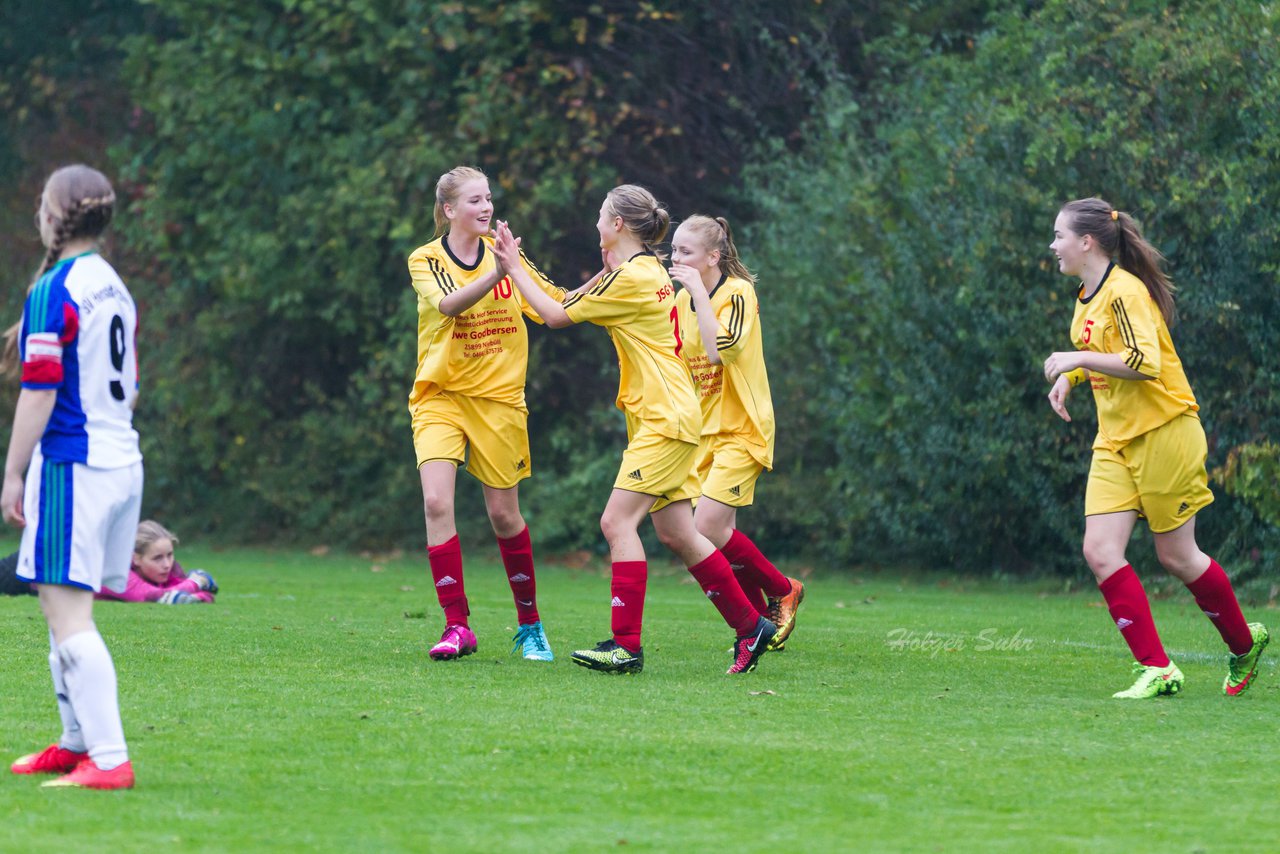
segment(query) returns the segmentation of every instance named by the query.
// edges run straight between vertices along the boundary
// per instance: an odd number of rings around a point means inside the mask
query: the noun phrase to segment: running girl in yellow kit
[[[795,613],[805,593],[802,583],[782,574],[737,526],[737,509],[753,504],[755,484],[764,469],[772,469],[775,424],[764,354],[754,274],[741,262],[727,219],[693,215],[679,226],[673,239],[671,277],[683,286],[676,298],[680,327],[684,334],[681,355],[691,371],[701,404],[702,428],[696,467],[702,491],[694,512],[697,529],[719,548],[730,562],[749,601],[778,627],[769,649],[782,649],[795,624]]]
[[[460,166],[441,176],[436,186],[436,239],[414,251],[407,260],[418,302],[418,368],[409,401],[417,462],[423,491],[431,572],[446,624],[441,640],[428,653],[433,660],[453,660],[477,651],[477,639],[468,624],[469,608],[464,589],[461,552],[454,515],[456,469],[464,463],[483,487],[486,507],[515,600],[519,628],[513,641],[526,659],[548,661],[553,657],[538,613],[530,535],[519,508],[517,484],[531,474],[525,393],[529,343],[523,315],[539,320],[512,284],[507,266],[495,255],[490,234],[493,206],[486,176],[477,168]],[[510,259],[548,299],[558,304],[565,296],[520,251]]]
[[[1067,203],[1058,214],[1052,248],[1063,274],[1082,278],[1071,333],[1076,351],[1052,353],[1045,361],[1044,374],[1053,385],[1048,402],[1061,419],[1071,421],[1065,402],[1071,387],[1089,381],[1097,407],[1098,425],[1085,499],[1084,556],[1098,581],[1112,617],[1135,657],[1135,683],[1115,698],[1139,699],[1177,693],[1185,683],[1183,673],[1169,660],[1156,630],[1145,590],[1124,554],[1138,516],[1145,517],[1154,537],[1157,556],[1163,567],[1186,585],[1229,647],[1228,671],[1223,688],[1228,697],[1243,693],[1253,681],[1259,658],[1270,637],[1261,623],[1246,623],[1227,576],[1218,563],[1200,550],[1195,539],[1195,513],[1213,501],[1205,472],[1206,444],[1197,404],[1167,329],[1174,314],[1172,285],[1162,268],[1163,256],[1142,235],[1134,219],[1102,200],[1092,197]]]
[[[523,271],[514,268],[512,278],[530,304],[553,329],[588,321],[607,328],[619,356],[620,382],[616,405],[626,413],[629,443],[600,523],[612,557],[612,637],[593,648],[574,652],[573,662],[604,673],[639,672],[643,667],[641,629],[648,568],[637,527],[649,513],[660,540],[680,558],[737,636],[729,674],[752,670],[777,628],[750,605],[724,556],[695,528],[691,500],[701,493],[694,466],[701,429],[700,413],[689,371],[678,355],[683,342],[671,281],[655,251],[669,228],[669,215],[645,188],[626,184],[611,190],[601,208],[597,226],[605,268],[561,304],[547,297]],[[519,243],[504,223],[498,227],[497,252],[511,269]]]

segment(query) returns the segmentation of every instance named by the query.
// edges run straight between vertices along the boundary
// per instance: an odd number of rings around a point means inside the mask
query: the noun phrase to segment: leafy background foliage
[[[1275,14],[1259,4],[973,0],[954,4],[851,2],[380,2],[92,2],[66,31],[52,31],[16,5],[1,12],[4,177],[16,190],[1,210],[11,315],[39,253],[29,230],[30,203],[48,169],[74,158],[106,164],[126,199],[110,249],[144,309],[144,403],[138,417],[148,459],[148,509],[181,529],[237,541],[298,540],[381,546],[420,543],[422,521],[405,404],[413,363],[414,307],[403,258],[431,235],[434,178],[457,163],[477,163],[491,175],[499,209],[552,277],[574,285],[597,264],[592,221],[605,190],[623,179],[650,185],[676,215],[725,212],[739,227],[746,260],[757,269],[780,438],[778,465],[742,522],[776,555],[804,556],[833,568],[894,562],[975,572],[1079,571],[1080,504],[1093,424],[1091,401],[1072,396],[1073,425],[1059,424],[1046,407],[1039,362],[1066,343],[1074,287],[1048,264],[1049,224],[1063,199],[1099,193],[1135,215],[1166,254],[1181,289],[1177,343],[1201,401],[1214,467],[1229,487],[1202,520],[1205,541],[1262,579],[1277,549],[1274,493],[1257,487],[1277,415],[1274,212],[1280,142]],[[540,549],[600,548],[597,520],[623,439],[612,349],[598,329],[534,330],[529,389],[536,475],[521,491]],[[458,489],[464,535],[487,534],[477,489]]]

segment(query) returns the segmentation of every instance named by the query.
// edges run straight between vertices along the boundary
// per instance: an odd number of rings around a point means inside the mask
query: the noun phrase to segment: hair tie
[[[1113,209],[1110,214],[1112,220],[1117,222],[1119,214],[1118,210]]]

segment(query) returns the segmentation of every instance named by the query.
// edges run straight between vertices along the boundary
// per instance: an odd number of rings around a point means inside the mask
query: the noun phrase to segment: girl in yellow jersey
[[[693,215],[679,226],[673,239],[671,277],[683,286],[676,298],[680,328],[685,332],[681,354],[692,375],[701,403],[702,427],[696,466],[702,491],[695,510],[695,526],[727,557],[751,603],[778,627],[769,649],[781,649],[794,628],[795,612],[804,596],[803,584],[782,574],[736,526],[737,509],[753,504],[755,483],[764,469],[772,469],[775,423],[764,356],[754,276],[741,261],[726,219]]]
[[[599,671],[615,673],[638,672],[643,668],[641,629],[648,568],[637,527],[649,513],[660,540],[682,560],[736,634],[730,673],[751,671],[777,629],[747,601],[725,557],[695,528],[691,501],[700,491],[694,465],[701,429],[699,406],[688,370],[679,357],[682,341],[672,283],[654,249],[668,231],[669,215],[645,188],[624,184],[611,191],[602,205],[597,225],[605,268],[561,304],[546,296],[524,272],[513,269],[512,278],[529,303],[552,329],[588,321],[607,328],[619,356],[620,382],[616,405],[626,413],[629,443],[600,523],[612,557],[612,637],[592,649],[575,651],[573,662]],[[504,223],[498,226],[497,252],[510,269],[518,251],[518,242]]]
[[[1084,555],[1097,579],[1112,616],[1134,655],[1136,682],[1116,698],[1146,698],[1176,693],[1183,687],[1184,675],[1169,659],[1158,636],[1144,589],[1124,553],[1138,516],[1146,517],[1161,565],[1186,585],[1230,648],[1224,693],[1234,697],[1249,688],[1270,635],[1262,624],[1245,622],[1230,582],[1219,564],[1199,549],[1195,537],[1195,513],[1213,501],[1205,473],[1206,443],[1196,402],[1167,329],[1174,313],[1172,286],[1162,267],[1163,256],[1143,237],[1132,217],[1093,197],[1067,203],[1057,216],[1052,248],[1063,274],[1082,278],[1071,332],[1076,351],[1052,353],[1044,363],[1051,407],[1064,420],[1071,421],[1065,402],[1072,386],[1089,382],[1098,410],[1098,429],[1086,491]]]
[[[491,232],[492,200],[486,176],[478,169],[462,166],[445,173],[436,184],[436,239],[414,251],[407,260],[418,304],[418,367],[409,402],[417,461],[424,496],[429,563],[446,624],[441,640],[428,653],[433,660],[452,660],[476,651],[478,641],[468,624],[469,610],[463,582],[462,561],[454,514],[456,470],[463,462],[482,484],[487,512],[497,540],[516,606],[519,628],[514,640],[526,660],[553,660],[536,605],[534,568],[528,528],[520,512],[517,484],[530,475],[525,386],[528,355],[527,332],[522,314],[539,320],[510,282],[511,266],[522,270],[538,292],[557,305],[565,296],[518,251],[507,265],[494,254]]]

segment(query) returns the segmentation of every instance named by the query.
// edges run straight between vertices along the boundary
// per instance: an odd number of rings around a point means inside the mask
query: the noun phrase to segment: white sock
[[[58,647],[64,679],[75,715],[80,724],[90,757],[101,770],[111,770],[129,759],[119,713],[116,674],[110,654],[100,634],[95,629],[79,633],[65,640]]]
[[[64,749],[80,753],[87,752],[83,734],[71,703],[63,675],[60,657],[51,631],[49,663],[59,712],[63,726],[63,731],[58,743]]]

